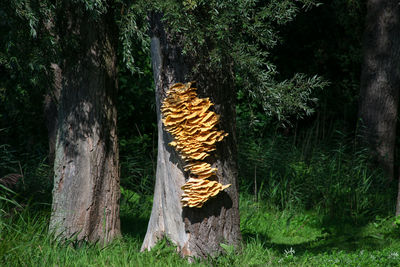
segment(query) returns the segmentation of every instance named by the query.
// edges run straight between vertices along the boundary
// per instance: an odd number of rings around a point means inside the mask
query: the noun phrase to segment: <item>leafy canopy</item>
[[[173,35],[183,37],[178,39],[185,55],[189,54],[194,60],[193,72],[199,71],[200,66],[223,72],[227,61],[233,61],[238,88],[250,96],[253,100],[260,104],[267,115],[275,115],[285,125],[290,123],[290,117],[301,118],[312,113],[317,99],[312,97],[314,90],[323,88],[327,83],[321,77],[315,76],[311,77],[301,74],[296,74],[290,79],[282,81],[277,81],[276,76],[278,72],[272,60],[271,50],[280,42],[279,33],[279,27],[292,21],[298,12],[302,9],[308,9],[317,3],[308,0],[295,2],[290,0],[268,1],[246,0],[237,1],[199,0],[192,0],[182,1],[169,0],[165,1],[156,1],[151,8],[155,9],[164,14],[164,21],[169,30]]]
[[[281,41],[279,37],[279,27],[292,21],[300,10],[307,10],[317,3],[313,0],[303,0],[299,1],[285,0],[269,1],[247,0],[233,1],[207,0],[189,0],[183,1],[171,0],[150,2],[142,0],[133,1],[127,0],[108,1],[104,0],[72,0],[77,4],[86,9],[95,20],[100,14],[111,11],[119,27],[119,35],[122,59],[125,65],[132,73],[141,71],[134,59],[134,50],[142,50],[147,54],[149,45],[147,16],[149,12],[156,11],[161,12],[166,26],[173,36],[180,36],[179,41],[184,53],[194,59],[193,72],[199,71],[201,67],[223,72],[227,62],[233,62],[238,90],[246,94],[262,108],[267,115],[274,115],[285,125],[290,124],[290,118],[301,118],[312,113],[317,100],[313,95],[314,90],[323,88],[327,83],[318,76],[309,77],[302,74],[294,74],[292,78],[278,82],[276,78],[278,72],[273,62],[273,56],[270,51]],[[16,11],[17,16],[27,22],[27,29],[33,39],[42,39],[45,35],[50,42],[45,44],[41,43],[34,47],[39,50],[34,55],[40,55],[45,51],[45,56],[40,58],[47,58],[48,51],[52,51],[57,54],[56,42],[45,32],[38,33],[43,24],[52,22],[63,1],[42,1],[12,0],[11,5]],[[13,57],[2,54],[1,61],[7,63]]]

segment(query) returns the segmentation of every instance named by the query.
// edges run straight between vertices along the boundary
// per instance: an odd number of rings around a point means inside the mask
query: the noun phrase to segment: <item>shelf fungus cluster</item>
[[[197,98],[196,88],[192,87],[190,82],[185,84],[177,83],[170,87],[162,104],[163,123],[167,131],[175,138],[169,145],[175,148],[186,163],[185,170],[190,172],[188,181],[182,187],[183,193],[181,201],[183,206],[194,207],[201,208],[206,201],[220,192],[231,185],[223,185],[216,181],[208,180],[216,174],[217,168],[212,168],[210,164],[203,160],[209,156],[212,151],[216,150],[216,143],[220,141],[228,134],[223,131],[218,131],[215,127],[219,120],[219,116],[214,112],[208,109],[214,104],[207,98]]]

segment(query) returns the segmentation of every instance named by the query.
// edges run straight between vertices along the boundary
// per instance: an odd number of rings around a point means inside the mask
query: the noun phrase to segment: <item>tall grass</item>
[[[316,127],[311,127],[300,134],[286,135],[281,134],[276,131],[261,131],[257,133],[251,130],[245,132],[243,124],[238,140],[238,157],[240,193],[247,193],[252,195],[255,202],[262,202],[280,210],[315,210],[328,217],[356,222],[379,215],[384,216],[394,213],[396,186],[387,184],[386,179],[381,170],[370,166],[370,154],[368,150],[356,145],[353,135],[348,135],[332,130],[330,135],[322,138],[323,132]],[[129,197],[124,196],[121,201],[134,200],[144,204],[143,200],[152,197],[155,179],[156,151],[154,140],[144,134],[121,141],[121,184],[124,190],[131,192]]]
[[[352,139],[337,133],[332,143],[317,143],[307,144],[308,140],[294,142],[294,137],[286,137],[279,134],[275,134],[268,138],[261,139],[241,137],[239,145],[239,168],[241,191],[253,194],[255,200],[261,201],[281,210],[301,209],[306,210],[317,210],[323,214],[340,219],[350,219],[356,221],[363,218],[379,215],[393,214],[394,210],[396,187],[387,185],[386,179],[381,170],[371,167],[369,153],[367,149],[356,147]]]
[[[133,191],[142,195],[151,195],[153,192],[155,179],[156,161],[156,157],[157,157],[155,144],[153,139],[149,135],[143,134],[127,139],[120,139],[120,154],[121,176],[121,185],[125,188]]]

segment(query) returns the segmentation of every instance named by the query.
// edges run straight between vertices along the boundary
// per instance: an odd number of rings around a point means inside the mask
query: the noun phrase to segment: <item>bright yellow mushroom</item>
[[[216,143],[221,141],[229,134],[222,131],[217,131],[215,127],[220,117],[214,112],[209,110],[213,103],[207,98],[198,98],[196,91],[191,82],[185,84],[177,83],[171,86],[167,92],[161,108],[163,119],[162,121],[166,129],[175,139],[168,144],[178,151],[182,159],[186,161],[185,171],[189,171],[191,174],[189,179],[182,187],[183,192],[181,201],[183,206],[194,207],[201,208],[208,199],[215,196],[221,191],[230,186],[221,184],[216,181],[211,181],[207,179],[216,175],[218,168],[212,168],[211,164],[203,161],[212,151],[216,150]]]

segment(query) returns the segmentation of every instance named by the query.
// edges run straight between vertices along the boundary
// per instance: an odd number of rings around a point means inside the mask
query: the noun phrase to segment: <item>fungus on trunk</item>
[[[216,177],[217,168],[212,168],[211,164],[203,161],[209,156],[212,151],[216,150],[216,143],[221,141],[229,134],[215,129],[220,117],[214,112],[208,109],[214,104],[207,98],[197,98],[196,88],[192,87],[192,82],[184,84],[180,83],[172,85],[167,92],[161,110],[164,118],[163,123],[169,133],[174,137],[174,141],[168,144],[177,150],[182,158],[186,163],[185,170],[190,172],[189,180],[182,186],[183,193],[181,201],[183,206],[194,207],[201,208],[207,200],[215,196],[230,185],[223,185],[217,181],[209,180]]]

